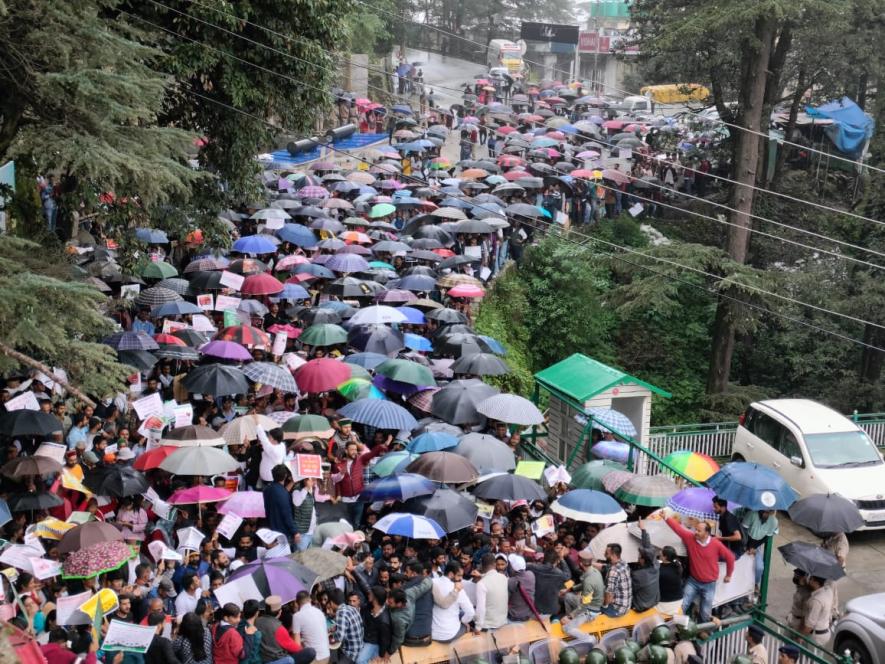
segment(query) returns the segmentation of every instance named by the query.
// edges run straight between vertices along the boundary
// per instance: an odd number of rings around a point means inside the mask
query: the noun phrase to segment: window
[[[781,424],[766,414],[758,411],[752,411],[752,416],[750,419],[749,429],[759,438],[775,449],[779,449],[779,443],[783,427]]]
[[[812,463],[817,467],[824,468],[873,466],[881,464],[882,460],[877,449],[864,431],[848,431],[805,435],[805,440]]]
[[[778,448],[781,454],[782,454],[789,459],[793,457],[803,458],[802,452],[798,442],[792,432],[783,427],[779,446]]]

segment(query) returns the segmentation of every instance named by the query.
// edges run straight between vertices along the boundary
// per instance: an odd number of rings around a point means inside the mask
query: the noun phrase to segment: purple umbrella
[[[718,516],[713,512],[712,501],[716,494],[713,490],[705,487],[689,487],[680,491],[668,499],[666,505],[681,515],[702,519],[718,520]],[[729,511],[734,511],[738,506],[729,501],[728,506]]]
[[[591,448],[591,454],[597,458],[610,460],[625,464],[626,465],[630,449],[629,444],[617,441],[607,440],[602,440]]]
[[[353,254],[335,254],[329,260],[325,262],[325,266],[333,271],[341,273],[351,273],[363,271],[369,269],[368,262],[360,256]]]
[[[283,604],[293,601],[301,590],[309,591],[317,578],[317,574],[306,567],[288,558],[283,557],[260,560],[245,564],[232,573],[229,578],[230,581],[250,575],[258,588],[265,597],[276,595],[280,597]]]
[[[417,392],[428,389],[428,387],[422,387],[399,381],[394,380],[382,375],[375,375],[372,381],[375,386],[387,392],[409,396]]]
[[[227,360],[248,361],[252,359],[251,353],[243,346],[235,342],[218,340],[214,340],[206,344],[199,349],[202,354]]]
[[[410,291],[399,289],[392,289],[390,290],[386,290],[380,293],[375,297],[375,301],[381,303],[403,303],[416,301],[418,299],[416,295]]]

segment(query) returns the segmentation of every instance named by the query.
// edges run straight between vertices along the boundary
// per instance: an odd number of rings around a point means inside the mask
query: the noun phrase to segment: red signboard
[[[578,48],[579,52],[596,53],[608,53],[611,46],[611,38],[594,31],[588,32],[581,32],[579,36],[579,41]]]

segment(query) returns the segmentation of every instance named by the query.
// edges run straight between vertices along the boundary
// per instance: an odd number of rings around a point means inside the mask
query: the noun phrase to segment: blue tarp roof
[[[827,135],[840,151],[856,159],[861,157],[865,142],[872,136],[875,123],[871,116],[863,112],[857,104],[847,97],[841,99],[828,102],[818,107],[807,107],[806,111],[809,116],[833,119],[834,124],[824,129]]]

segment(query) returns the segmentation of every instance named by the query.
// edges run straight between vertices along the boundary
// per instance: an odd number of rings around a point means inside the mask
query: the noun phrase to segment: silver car
[[[843,616],[836,624],[834,632],[834,652],[840,655],[848,653],[854,662],[861,664],[885,664],[885,593],[878,593],[855,598],[847,602]]]

